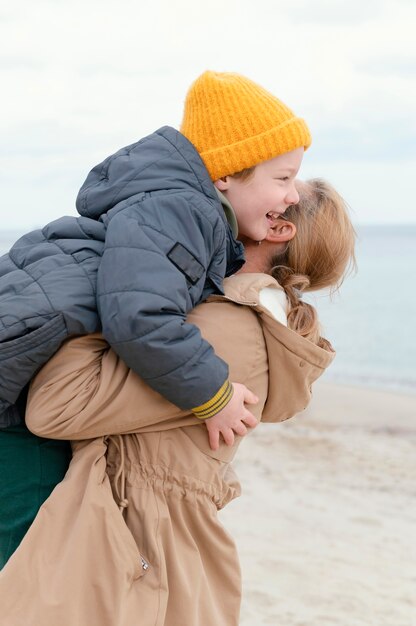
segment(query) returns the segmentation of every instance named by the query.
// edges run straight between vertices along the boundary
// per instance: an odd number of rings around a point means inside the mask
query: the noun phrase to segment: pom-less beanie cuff
[[[308,148],[311,143],[310,132],[304,120],[295,116],[287,106],[267,91],[252,81],[238,74],[228,73],[217,73],[208,71],[201,75],[190,88],[186,100],[181,132],[194,144],[205,164],[212,180],[235,173],[300,147]]]
[[[290,120],[259,135],[242,140],[235,144],[200,153],[212,180],[217,180],[221,177],[235,173],[300,147],[309,147],[311,140],[308,128],[303,119],[294,117]]]

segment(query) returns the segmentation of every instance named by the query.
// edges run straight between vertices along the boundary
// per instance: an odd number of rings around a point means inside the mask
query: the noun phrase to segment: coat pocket
[[[142,577],[150,567],[150,565],[147,560],[141,553],[132,534],[127,525],[122,514],[119,510],[114,500],[108,506],[110,522],[108,529],[110,542],[114,553],[114,560],[120,561],[122,570],[123,565],[128,564],[128,570],[132,579],[136,580]]]

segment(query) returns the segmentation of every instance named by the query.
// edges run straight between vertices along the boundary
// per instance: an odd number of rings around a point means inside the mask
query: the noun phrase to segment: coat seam
[[[68,255],[65,251],[56,241],[53,242],[63,254],[71,257],[77,265],[82,271],[86,277],[95,295],[96,291],[92,282],[88,274],[83,266],[81,262],[78,261],[74,255],[76,253],[71,253]],[[91,255],[91,256],[84,259],[83,261],[87,260],[87,258],[97,258],[95,257],[99,255]]]
[[[19,268],[23,271],[30,277],[33,282],[37,285],[44,296],[49,305],[51,309],[51,311],[55,312],[56,310],[46,293],[44,289],[37,279],[31,274],[27,266],[23,268]]]
[[[108,296],[126,293],[133,293],[131,292],[139,293],[155,295],[163,298],[169,302],[173,303],[177,308],[178,302],[173,300],[169,298],[164,293],[162,297],[159,292],[152,291],[148,289],[133,288],[129,287],[129,288],[106,292],[101,293],[97,296],[97,300],[101,300],[103,298]],[[174,315],[182,315],[182,318],[186,313],[181,311],[176,312],[172,311],[171,314]],[[155,311],[158,315],[160,313]]]
[[[175,366],[175,367],[168,371],[163,373],[160,373],[154,376],[145,376],[142,372],[140,375],[143,381],[159,380],[176,372],[182,368],[190,362],[189,355],[185,360]],[[114,350],[114,346],[118,346],[127,343],[129,343],[135,339],[134,338],[116,342],[115,344],[113,341],[111,345]],[[157,328],[147,332],[146,334],[135,338],[136,339],[140,339],[144,337],[152,332],[156,330],[158,331],[161,327],[157,327]],[[214,354],[218,358],[216,359],[222,360],[215,353]],[[227,378],[227,376],[224,380],[224,383]],[[194,324],[189,324],[192,326]]]

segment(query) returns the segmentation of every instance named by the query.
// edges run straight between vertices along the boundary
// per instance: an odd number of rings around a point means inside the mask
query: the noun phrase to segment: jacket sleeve
[[[143,427],[186,415],[187,414],[163,398],[134,373],[111,348],[100,333],[69,339],[41,370],[34,379],[30,387],[26,411],[26,424],[31,431],[40,436],[58,439],[84,439],[113,434],[136,432]]]
[[[154,391],[128,367],[109,346],[101,335],[95,334],[68,340],[54,356],[40,371],[31,384],[26,411],[26,422],[29,429],[37,435],[50,438],[78,440],[113,434],[127,434],[146,429],[158,430],[175,426],[195,424],[200,422],[187,411],[182,411]],[[224,302],[220,303],[205,303],[194,310],[190,317],[217,349],[218,353],[229,362],[233,378],[245,384],[259,397],[259,402],[251,407],[252,412],[260,420],[268,390],[268,365],[263,333],[254,313],[248,308]],[[245,341],[237,343],[242,328],[248,329]]]
[[[109,221],[104,252],[98,272],[97,297],[103,335],[124,362],[155,390],[182,409],[192,409],[211,400],[228,379],[228,365],[217,356],[209,343],[202,339],[199,329],[186,321],[186,315],[201,299],[210,259],[217,254],[218,238],[213,225],[198,212],[188,208],[184,200],[171,203],[149,199],[145,207],[131,207],[121,211]]]

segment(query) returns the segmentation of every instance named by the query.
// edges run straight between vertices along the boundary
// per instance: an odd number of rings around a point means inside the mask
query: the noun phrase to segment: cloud
[[[377,59],[367,60],[356,65],[357,71],[372,76],[381,76],[384,80],[388,77],[401,78],[408,79],[414,81],[414,77],[416,76],[416,57],[412,58],[401,56],[394,58],[390,56],[386,57],[381,56]]]
[[[299,0],[296,2],[288,3],[287,12],[293,21],[297,23],[305,23],[323,25],[342,25],[347,27],[369,21],[373,21],[382,14],[384,2],[381,0],[366,0],[365,3],[352,0],[315,0],[311,3],[310,0]]]
[[[416,125],[413,119],[394,118],[388,117],[383,121],[377,122],[368,119],[366,124],[351,125],[349,126],[341,124],[336,127],[330,127],[322,128],[314,134],[313,151],[315,158],[322,159],[344,160],[349,159],[353,160],[357,158],[361,159],[387,163],[392,161],[401,162],[413,159],[415,153],[416,137]]]
[[[0,71],[5,71],[36,70],[40,70],[44,65],[43,63],[37,60],[28,58],[24,55],[17,55],[11,56],[3,55],[0,59]]]

